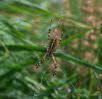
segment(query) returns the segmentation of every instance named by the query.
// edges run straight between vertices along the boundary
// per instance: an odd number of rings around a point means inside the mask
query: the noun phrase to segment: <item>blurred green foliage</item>
[[[84,6],[82,0],[71,0],[0,0],[0,99],[102,99],[102,86],[101,84],[102,80],[99,80],[99,73],[102,73],[102,55],[101,53],[102,47],[101,43],[102,41],[100,36],[98,36],[98,41],[96,41],[98,48],[95,50],[91,48],[88,50],[94,53],[93,54],[97,56],[97,62],[93,62],[89,60],[88,63],[80,53],[84,53],[88,49],[84,49],[82,42],[85,40],[85,34],[91,30],[94,30],[94,27],[90,24],[83,22],[87,15],[80,8]],[[57,49],[55,55],[58,61],[57,64],[59,64],[58,73],[52,80],[50,78],[52,74],[52,70],[47,67],[51,67],[52,61],[51,59],[46,60],[44,64],[41,66],[41,70],[33,71],[29,70],[30,67],[39,62],[43,56],[46,52],[46,48],[42,45],[38,44],[42,42],[46,45],[48,45],[48,32],[49,28],[52,28],[58,26],[58,21],[59,19],[63,20],[63,39],[61,45],[61,50]],[[77,39],[80,41],[74,43],[78,45],[77,49],[73,49],[73,41]],[[76,70],[80,67],[85,67],[78,71]],[[51,19],[53,20],[51,27],[50,26]],[[68,3],[67,7],[63,2]],[[98,33],[101,34],[99,29]],[[100,3],[100,0],[96,1]],[[99,86],[99,90],[97,89]],[[101,29],[102,31],[102,26]]]

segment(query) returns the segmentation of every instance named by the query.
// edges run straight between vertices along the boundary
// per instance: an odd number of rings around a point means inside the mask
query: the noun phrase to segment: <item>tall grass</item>
[[[56,0],[56,3],[52,0],[49,1],[45,0],[44,1],[40,0],[1,0],[0,3],[0,99],[92,99],[102,99],[102,89],[101,82],[102,78],[98,75],[102,75],[101,52],[101,34],[100,30],[102,27],[99,25],[95,27],[92,23],[87,23],[83,20],[89,15],[81,9],[85,6],[83,1],[78,2],[77,0]],[[53,68],[51,59],[46,60],[39,69],[35,71],[30,71],[30,67],[39,62],[47,50],[45,46],[38,43],[43,41],[46,46],[49,43],[48,38],[48,32],[49,28],[53,29],[53,26],[58,26],[58,21],[60,18],[63,22],[63,39],[60,45],[60,48],[57,49],[54,54],[57,59],[58,68],[57,71],[57,75],[51,80],[50,78],[52,74]],[[94,31],[96,39],[92,39],[87,38],[88,33],[91,33],[91,31]],[[96,11],[94,16],[99,22],[102,20],[97,18],[99,12]],[[50,22],[51,18],[53,20],[51,27],[50,26]],[[96,1],[96,4],[99,4],[100,1]],[[83,41],[88,41],[88,45]],[[93,46],[95,42],[97,48]],[[62,14],[59,13],[62,11]]]

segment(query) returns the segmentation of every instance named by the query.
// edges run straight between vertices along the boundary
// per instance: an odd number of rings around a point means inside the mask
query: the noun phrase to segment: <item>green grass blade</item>
[[[77,38],[83,36],[86,33],[86,31],[80,32],[80,33],[78,33],[72,36],[73,36],[63,41],[63,40],[61,44],[63,46],[71,42],[71,41]],[[87,30],[88,31],[88,30]]]
[[[77,58],[67,54],[68,55],[66,55],[62,53],[55,53],[55,56],[60,57],[62,59],[69,61],[71,61],[77,64],[83,65],[83,66],[91,68],[97,71],[98,72],[102,72],[102,70],[101,66],[98,66],[90,64],[81,59]],[[23,45],[8,45],[10,46],[5,46],[9,49],[7,50],[14,51],[40,51],[44,52],[47,50],[43,47],[37,46],[31,46],[27,45],[29,46],[25,45],[27,46]],[[5,51],[4,47],[0,46],[0,50],[3,51]]]
[[[93,27],[91,26],[85,25],[85,24],[75,20],[61,16],[57,14],[43,9],[38,6],[39,5],[31,4],[29,2],[29,4],[22,2],[18,2],[22,4],[23,4],[28,7],[29,7],[28,11],[26,10],[24,10],[26,9],[22,7],[18,7],[15,5],[16,6],[12,5],[8,5],[10,4],[0,2],[1,6],[1,8],[6,8],[7,10],[11,10],[11,11],[23,13],[31,16],[35,16],[35,14],[33,14],[33,12],[41,15],[45,15],[49,16],[47,15],[52,16],[56,18],[62,19],[64,21],[69,23],[69,22],[76,26],[85,28],[89,29]]]
[[[83,65],[83,66],[91,68],[95,70],[95,71],[102,72],[102,70],[101,66],[97,66],[92,64],[90,64],[81,59],[77,58],[67,54],[68,55],[61,53],[56,53],[54,54],[62,59],[64,59],[68,61],[72,61],[77,64]]]

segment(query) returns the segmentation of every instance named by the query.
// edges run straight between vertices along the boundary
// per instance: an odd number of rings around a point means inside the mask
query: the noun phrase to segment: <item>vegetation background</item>
[[[0,99],[102,99],[102,22],[102,0],[0,0]],[[29,68],[35,64],[39,62],[39,61],[43,56],[46,52],[46,47],[43,46],[48,44],[48,29],[59,26],[58,21],[60,18],[63,22],[63,39],[59,49],[57,49],[55,55],[57,58],[57,62],[58,66],[57,71],[57,75],[51,80],[50,78],[52,74],[53,68],[52,63],[53,65],[52,59],[49,59],[44,62],[39,69],[35,71],[31,71]],[[50,22],[52,18],[52,23]],[[40,44],[43,43],[44,45]]]

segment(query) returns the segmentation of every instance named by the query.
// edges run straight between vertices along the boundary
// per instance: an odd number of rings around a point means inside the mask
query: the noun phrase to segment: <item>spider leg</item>
[[[60,42],[61,43],[63,35],[64,30],[64,26],[61,22],[61,32],[62,30]]]
[[[51,55],[53,60],[53,61],[55,65],[53,66],[55,66],[54,69],[58,68],[57,67],[57,64],[55,56],[53,54]]]
[[[62,41],[63,34],[63,30],[62,30],[60,42]]]
[[[53,60],[54,64],[54,68],[53,77],[58,73],[56,71],[57,65],[56,59],[53,54],[51,56]]]
[[[59,45],[60,45],[62,40],[64,28],[64,26],[62,22],[62,19],[59,19],[58,24],[59,28],[61,32],[59,40]]]
[[[50,30],[49,28],[48,35],[48,40],[50,40],[51,36],[51,29]],[[52,20],[51,18],[50,27],[51,28],[52,21]]]
[[[48,40],[50,40],[51,35],[50,32],[51,34],[51,29],[49,29],[48,36]]]
[[[39,60],[39,62],[30,68],[33,70],[40,68],[38,67],[41,66],[42,63],[44,63],[45,59],[46,61],[47,55],[46,53],[43,58],[42,58],[40,62]]]
[[[40,65],[41,67],[42,62],[43,64],[47,57],[47,54],[45,54],[43,58],[42,58],[40,62],[37,62],[39,63],[34,66],[36,66],[36,70]]]

